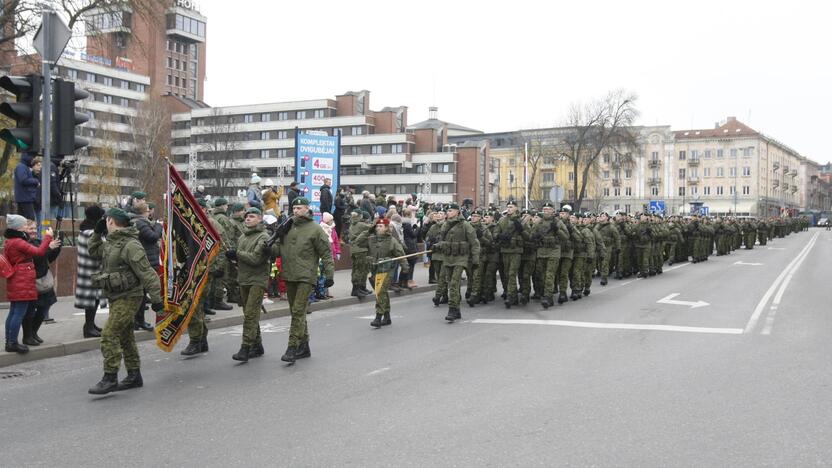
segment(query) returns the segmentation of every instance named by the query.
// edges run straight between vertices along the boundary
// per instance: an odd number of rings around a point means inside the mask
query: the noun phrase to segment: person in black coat
[[[334,202],[335,209],[333,215],[335,222],[335,228],[339,238],[344,238],[342,237],[344,219],[347,214],[348,206],[344,188],[340,188]]]
[[[323,185],[320,188],[320,213],[328,213],[332,214],[333,204],[333,196],[331,190],[331,179],[326,178]]]
[[[297,188],[297,181],[292,181],[289,187],[286,192],[287,196],[288,206],[292,208],[292,203],[300,194]]]
[[[163,233],[162,223],[150,220],[150,213],[148,204],[142,200],[135,208],[136,215],[132,221],[134,225],[139,231],[139,240],[144,248],[149,262],[152,268],[158,273],[160,268],[160,243]],[[153,332],[154,326],[145,321],[145,309],[147,304],[147,300],[145,296],[135,316],[135,330],[141,329]]]
[[[409,209],[405,209],[403,213],[402,222],[404,251],[406,255],[417,253],[417,243],[419,234],[419,230],[416,224],[416,220],[412,213]],[[412,256],[407,259],[410,268],[408,274],[400,274],[400,278],[401,286],[411,289],[417,287],[414,279],[415,265],[419,260],[419,256]]]

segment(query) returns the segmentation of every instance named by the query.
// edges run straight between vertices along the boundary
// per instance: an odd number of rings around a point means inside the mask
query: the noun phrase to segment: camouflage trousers
[[[756,233],[749,233],[744,236],[745,246],[746,249],[753,249],[754,245],[756,241]]]
[[[593,274],[596,261],[595,257],[587,257],[586,262],[584,266],[581,284],[584,290],[590,290],[592,283]]]
[[[309,341],[308,327],[306,318],[310,295],[315,288],[312,284],[301,282],[286,282],[287,297],[290,305],[291,317],[290,333],[288,342],[288,346],[295,347],[302,343],[305,343]]]
[[[517,299],[518,291],[518,275],[520,267],[521,257],[521,253],[503,253],[501,256],[505,277],[505,286],[504,290],[506,294],[506,299]]]
[[[765,246],[767,243],[767,237],[765,233],[761,232],[759,233],[758,234],[758,238],[761,246]]]
[[[244,318],[243,327],[242,346],[252,346],[261,342],[261,334],[259,325],[261,310],[265,289],[265,285],[243,285],[241,288],[241,295]]]
[[[482,258],[479,266],[477,276],[479,281],[477,289],[472,293],[477,295],[481,298],[490,296],[496,294],[496,275],[498,267],[498,261],[493,260],[486,258]]]
[[[223,284],[226,290],[229,303],[241,304],[240,289],[237,279],[237,265],[232,262],[228,262],[225,275],[223,279]]]
[[[351,276],[352,286],[365,287],[369,273],[369,267],[366,252],[351,253],[352,268]]]
[[[616,269],[617,275],[625,276],[631,274],[634,269],[631,261],[632,253],[632,248],[627,245],[623,245],[619,253]]]
[[[664,243],[663,262],[668,260],[672,262],[675,261],[676,253],[676,242],[668,241]]]
[[[557,278],[558,278],[559,293],[563,295],[566,294],[569,286],[570,273],[572,269],[573,258],[570,257],[566,258],[561,258],[560,260]]]
[[[223,277],[218,278],[213,276],[209,276],[209,282],[207,290],[208,294],[209,304],[218,304],[224,302],[225,295],[224,280],[224,274]]]
[[[603,279],[604,278],[608,277],[610,272],[611,264],[617,257],[617,252],[612,249],[613,248],[607,247],[604,251],[602,255],[599,259],[599,272]]]
[[[653,242],[651,249],[651,259],[650,266],[651,270],[658,272],[662,271],[662,267],[664,262],[664,245],[663,241]]]
[[[205,315],[204,313],[206,302],[205,294],[203,294],[196,309],[194,311],[188,325],[188,333],[190,341],[195,342],[200,341],[207,336],[207,327],[204,319]]]
[[[521,257],[520,276],[520,293],[527,299],[531,296],[532,284],[536,266],[536,257],[528,255],[524,255]],[[540,292],[536,287],[535,292],[539,293]]]
[[[583,276],[587,258],[585,257],[575,257],[572,262],[570,276],[570,285],[573,290],[578,290],[583,288]]]
[[[459,308],[461,301],[461,280],[462,274],[466,267],[464,266],[453,266],[443,265],[442,272],[442,276],[447,284],[448,304],[450,308]]]
[[[536,267],[537,273],[542,279],[543,287],[543,291],[542,293],[544,297],[553,297],[557,286],[557,272],[560,261],[560,257],[539,257],[536,262]]]
[[[643,246],[636,246],[635,251],[636,249],[637,266],[640,273],[644,274],[649,273],[650,265],[651,245],[645,245]]]
[[[103,356],[103,367],[105,373],[117,373],[123,357],[126,370],[136,370],[140,368],[140,359],[134,335],[135,313],[142,302],[142,297],[128,297],[114,300],[110,304],[109,316],[101,334],[100,348]]]

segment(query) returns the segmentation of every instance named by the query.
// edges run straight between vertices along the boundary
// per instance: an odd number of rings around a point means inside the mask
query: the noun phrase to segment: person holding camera
[[[110,313],[102,333],[101,348],[103,359],[104,376],[96,385],[89,389],[89,393],[98,395],[144,386],[140,370],[140,360],[133,329],[134,316],[146,293],[150,296],[153,310],[158,314],[162,313],[164,306],[159,278],[149,263],[145,250],[139,240],[138,230],[131,225],[129,216],[123,209],[111,208],[107,213],[106,219],[98,220],[89,243],[89,256],[101,259],[101,271],[92,276],[93,287],[101,288],[110,303]],[[122,358],[127,372],[127,377],[118,383],[117,376]]]

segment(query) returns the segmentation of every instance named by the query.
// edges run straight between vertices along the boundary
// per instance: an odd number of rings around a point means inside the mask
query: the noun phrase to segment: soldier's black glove
[[[213,272],[212,275],[215,278],[222,278],[224,275],[224,270],[222,269],[218,269],[218,270]]]
[[[515,228],[518,232],[522,231],[523,229],[522,223],[518,220],[514,220],[513,223],[513,224]]]
[[[237,261],[237,254],[236,250],[227,250],[226,253],[226,258],[232,261]]]
[[[160,302],[161,303],[155,303],[151,305],[151,309],[158,314],[164,311],[164,303]]]
[[[94,228],[94,232],[98,234],[103,235],[107,233],[107,229],[106,220],[105,218],[101,218],[96,224]]]
[[[333,286],[334,284],[334,279],[332,278],[326,278],[324,284],[325,287],[328,288]]]

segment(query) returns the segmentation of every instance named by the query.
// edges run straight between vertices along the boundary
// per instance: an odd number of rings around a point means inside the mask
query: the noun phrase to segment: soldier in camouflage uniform
[[[558,282],[558,293],[559,291],[558,303],[561,304],[568,302],[567,292],[568,292],[570,274],[572,270],[574,252],[573,248],[576,241],[576,228],[570,221],[571,205],[564,205],[559,212],[559,218],[566,228],[568,236],[568,240],[564,241],[561,246],[561,258],[558,267],[558,272],[557,276]]]
[[[521,212],[521,221],[525,232],[520,267],[520,292],[518,298],[519,305],[525,305],[529,302],[532,292],[532,283],[535,270],[537,251],[537,246],[529,237],[530,233],[536,213],[532,211],[525,210]],[[535,289],[535,292],[539,294],[539,290]]]
[[[495,241],[500,250],[502,264],[505,275],[506,287],[504,291],[506,309],[518,303],[518,291],[517,282],[525,238],[527,234],[520,218],[520,214],[514,201],[508,201],[506,215],[501,218],[497,224]]]
[[[236,232],[236,228],[227,214],[228,204],[227,200],[223,198],[217,198],[214,202],[214,207],[213,216],[221,228],[220,234],[224,250],[235,250],[238,236],[235,236]],[[229,278],[231,271],[230,262],[223,262],[223,271],[222,280],[216,289],[221,293],[214,298],[214,304],[220,304],[224,302],[224,298],[222,292],[225,288],[229,303],[239,303],[238,291],[232,289]],[[224,251],[222,256],[224,257]]]
[[[393,271],[397,261],[401,268],[401,272],[406,275],[409,271],[409,264],[406,259],[402,258],[396,261],[389,261],[389,259],[403,257],[405,253],[402,245],[391,236],[389,229],[389,219],[381,218],[376,221],[374,235],[367,230],[357,238],[356,243],[366,245],[369,268],[378,282],[381,274],[382,282],[376,289],[376,303],[375,308],[376,316],[370,325],[375,328],[391,325],[389,293],[388,293]]]
[[[621,246],[616,265],[616,279],[622,279],[630,277],[633,272],[636,268],[632,262],[634,248],[635,234],[635,226],[632,219],[627,215],[623,213],[616,214],[616,225],[619,231]]]
[[[603,255],[606,249],[603,238],[599,232],[595,229],[594,217],[587,215],[583,218],[581,225],[586,242],[587,250],[587,261],[583,272],[582,291],[583,296],[589,296],[591,291],[591,285],[596,263],[596,257]]]
[[[434,305],[437,307],[441,304],[448,304],[448,277],[443,275],[444,262],[445,256],[441,249],[436,247],[441,241],[442,226],[444,225],[447,212],[438,210],[433,213],[431,220],[422,227],[426,244],[432,252],[431,255],[431,266],[434,270],[437,285],[433,300]]]
[[[209,278],[205,288],[203,296],[205,299],[205,310],[207,314],[214,315],[213,310],[232,310],[233,307],[224,302],[224,289],[225,263],[224,252],[228,250],[225,229],[216,218],[215,214],[208,208],[208,202],[204,197],[197,201],[203,209],[211,224],[220,237],[220,242],[223,253],[223,258],[217,257],[211,267]],[[227,201],[223,198],[216,199],[227,206]]]
[[[487,270],[492,255],[493,247],[493,243],[492,236],[487,224],[483,220],[485,213],[483,209],[477,209],[471,215],[471,219],[470,223],[476,232],[476,236],[480,244],[480,256],[478,266],[475,270],[472,263],[473,274],[469,278],[468,283],[470,287],[471,293],[467,300],[469,306],[473,307],[482,300],[486,296]]]
[[[443,275],[446,279],[448,284],[448,312],[445,319],[450,322],[461,319],[460,305],[461,299],[461,293],[460,286],[462,273],[470,263],[474,268],[479,268],[480,254],[480,245],[474,228],[460,214],[459,204],[452,203],[447,206],[446,219],[441,228],[440,242],[437,246],[443,255]]]
[[[582,298],[584,272],[586,265],[588,247],[587,242],[588,240],[583,233],[580,223],[580,218],[575,214],[571,214],[569,218],[570,223],[573,227],[572,236],[573,258],[572,267],[569,275],[571,291],[570,299],[575,300]]]
[[[367,280],[369,272],[369,266],[367,262],[367,246],[358,245],[356,241],[362,234],[369,232],[372,226],[369,222],[369,218],[370,214],[365,211],[360,212],[353,211],[350,218],[349,239],[352,267],[352,272],[351,276],[352,286],[351,296],[362,298],[372,293],[366,287]]]
[[[756,240],[758,228],[754,220],[747,219],[743,222],[742,231],[745,247],[748,251],[749,250],[753,249]]]
[[[569,241],[569,234],[565,225],[555,214],[554,206],[547,201],[542,208],[542,218],[531,230],[531,240],[538,245],[536,266],[538,275],[542,278],[543,286],[543,292],[540,304],[546,309],[554,304],[554,295],[557,282],[557,275],[561,254],[561,244]]]
[[[230,208],[230,216],[228,225],[230,226],[229,237],[229,241],[230,249],[236,249],[236,244],[245,229],[244,223],[245,211],[245,206],[241,203],[233,203]],[[237,263],[228,261],[227,263],[226,286],[228,293],[228,300],[241,306],[242,302],[239,285],[237,281]]]
[[[494,220],[495,216],[495,212],[487,211],[483,218],[483,223],[488,232],[487,241],[491,244],[481,243],[481,257],[486,261],[480,265],[481,276],[480,274],[481,284],[480,294],[481,296],[481,302],[485,304],[494,300],[496,295],[496,276],[500,262],[500,252],[496,242],[497,223]]]
[[[635,249],[637,261],[638,274],[637,277],[641,278],[645,278],[649,277],[650,267],[650,261],[652,241],[652,228],[649,219],[646,215],[642,215],[637,218],[635,226],[636,237],[635,240]]]
[[[676,253],[677,245],[683,241],[682,230],[676,217],[671,217],[667,222],[666,226],[668,233],[664,245],[664,253],[663,260],[669,262],[669,265],[673,265],[676,257]]]
[[[759,242],[761,246],[767,246],[768,234],[769,228],[765,219],[766,218],[759,218],[757,225],[757,235]]]
[[[101,271],[92,276],[93,286],[101,290],[110,303],[110,314],[101,335],[101,349],[104,360],[104,376],[96,385],[89,389],[89,393],[98,395],[143,386],[138,349],[135,342],[133,326],[135,312],[142,302],[145,291],[149,294],[153,309],[158,315],[164,308],[159,277],[150,265],[146,253],[139,240],[137,229],[130,225],[130,219],[126,211],[113,207],[107,213],[107,218],[99,221],[89,242],[89,256],[101,260]],[[116,381],[122,357],[128,374],[120,383]],[[101,237],[108,231],[106,242]]]
[[[650,271],[651,275],[659,274],[663,274],[664,252],[664,243],[669,236],[669,232],[659,216],[655,215],[650,216],[650,221],[653,235],[652,237]]]
[[[607,285],[610,268],[613,259],[617,258],[621,248],[621,236],[619,230],[615,224],[611,223],[607,213],[603,212],[598,216],[598,221],[596,225],[596,229],[603,239],[604,247],[604,251],[601,256],[600,270],[601,280],[600,284],[603,286]]]

